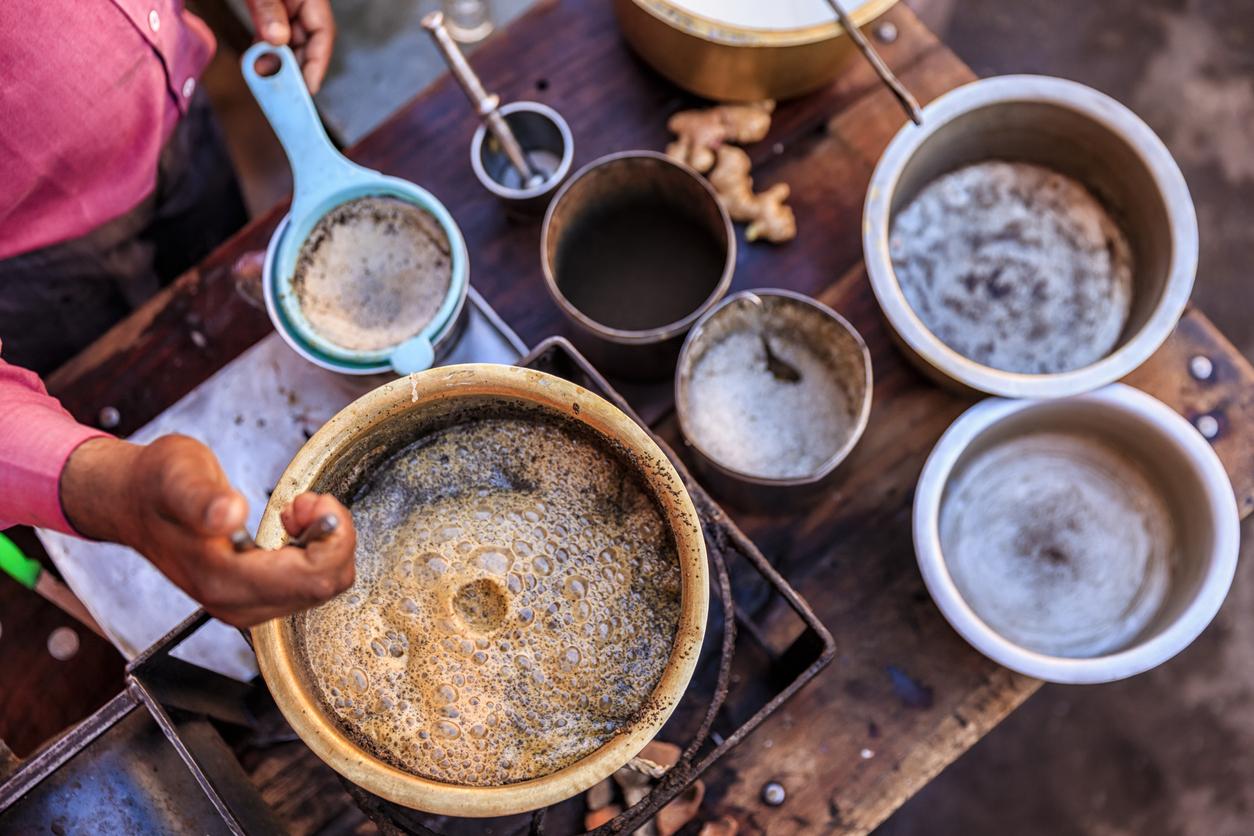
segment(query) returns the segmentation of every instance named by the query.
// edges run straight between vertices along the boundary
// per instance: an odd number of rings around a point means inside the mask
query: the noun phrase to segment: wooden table
[[[757,185],[790,182],[800,230],[797,240],[779,247],[741,244],[734,286],[783,286],[817,296],[845,315],[865,337],[874,359],[875,397],[870,426],[830,498],[807,514],[732,514],[815,608],[837,639],[841,653],[832,665],[708,776],[704,815],[734,814],[747,832],[867,832],[1033,693],[1039,682],[1011,673],[979,655],[950,629],[928,597],[914,562],[910,531],[911,497],[925,456],[944,429],[971,402],[929,385],[893,348],[861,267],[860,226],[864,192],[879,154],[903,121],[902,113],[864,65],[857,64],[826,90],[778,108],[769,138],[751,148]],[[244,251],[262,249],[284,209],[280,207],[259,219],[51,378],[50,387],[80,419],[93,424],[104,405],[119,409],[123,433],[143,424],[271,330],[268,319],[235,288],[230,267]],[[562,111],[574,131],[577,166],[613,150],[664,147],[666,116],[691,101],[636,60],[621,42],[606,2],[543,2],[475,55],[475,65],[490,87],[508,99],[538,99]],[[510,220],[472,176],[467,149],[475,122],[460,92],[447,77],[428,89],[349,153],[368,166],[418,182],[444,201],[462,227],[472,252],[472,282],[530,344],[567,328],[543,290],[538,253],[539,222]],[[1190,310],[1165,346],[1129,380],[1193,419],[1204,412],[1217,417],[1221,432],[1213,442],[1233,481],[1243,516],[1254,507],[1254,371],[1198,310]],[[343,805],[343,794],[298,743],[283,764],[262,758],[246,765],[295,830],[344,829],[359,821]],[[882,51],[910,88],[925,102],[973,78],[972,72],[900,5],[888,15],[900,36]],[[667,437],[675,440],[669,385],[621,387],[636,408]],[[780,808],[767,808],[758,795],[767,780],[783,782],[789,798]],[[1198,353],[1211,358],[1215,372],[1206,382],[1190,378],[1187,361]],[[782,625],[767,635],[782,648],[793,638]]]

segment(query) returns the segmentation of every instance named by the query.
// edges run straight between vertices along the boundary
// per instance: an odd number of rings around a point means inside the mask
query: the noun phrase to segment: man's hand
[[[341,523],[331,535],[302,549],[291,547],[235,553],[229,537],[246,522],[248,508],[244,498],[232,489],[211,450],[189,437],[170,435],[143,446],[101,437],[79,445],[66,464],[60,482],[62,505],[71,524],[84,536],[120,543],[135,548],[214,616],[235,626],[246,627],[326,601],[353,583],[355,535],[350,514],[332,495],[301,494],[281,516],[285,529],[295,536],[322,514],[335,514]]]
[[[259,38],[274,45],[290,45],[300,63],[310,94],[319,90],[329,64],[336,33],[330,0],[247,0]]]

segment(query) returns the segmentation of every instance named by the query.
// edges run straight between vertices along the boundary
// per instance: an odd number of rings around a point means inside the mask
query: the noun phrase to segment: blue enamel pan
[[[267,249],[263,274],[264,298],[274,327],[295,351],[321,367],[348,374],[370,374],[391,370],[404,375],[427,369],[435,363],[437,350],[456,329],[468,289],[468,256],[463,236],[446,208],[429,192],[407,181],[385,175],[351,162],[335,149],[323,129],[291,49],[258,42],[246,51],[241,60],[243,76],[286,151],[293,172],[294,192],[289,211],[274,233]],[[319,220],[340,204],[366,196],[385,196],[413,203],[434,217],[442,226],[450,243],[452,271],[449,292],[439,310],[422,332],[396,346],[378,351],[355,351],[335,344],[320,336],[305,319],[292,288],[292,278],[301,247]],[[278,60],[278,70],[270,76],[257,73],[256,61],[266,55]]]

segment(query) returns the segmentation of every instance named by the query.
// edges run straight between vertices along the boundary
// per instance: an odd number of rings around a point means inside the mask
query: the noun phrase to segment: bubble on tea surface
[[[511,558],[502,550],[490,547],[478,550],[473,562],[480,568],[493,574],[504,574],[509,568],[512,562]]]
[[[564,584],[563,593],[567,599],[576,601],[585,597],[588,592],[588,583],[587,579],[580,576],[568,577]]]

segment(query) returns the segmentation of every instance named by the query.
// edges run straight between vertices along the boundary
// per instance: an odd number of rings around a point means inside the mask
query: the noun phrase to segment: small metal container
[[[822,493],[833,481],[840,466],[859,441],[867,425],[871,407],[873,382],[870,353],[860,335],[847,320],[826,306],[804,295],[781,289],[745,291],[732,295],[694,326],[682,348],[675,377],[675,402],[680,429],[706,484],[734,504],[747,509],[777,509],[800,505]],[[776,478],[744,471],[713,453],[711,440],[704,437],[694,393],[694,373],[708,351],[730,337],[746,334],[755,339],[769,339],[782,360],[785,341],[799,342],[821,363],[826,385],[834,385],[844,397],[826,403],[817,394],[820,388],[812,383],[802,411],[843,421],[836,449],[809,474]],[[728,425],[746,421],[746,415],[730,411],[721,418]],[[769,375],[768,366],[749,367],[746,363],[745,374]],[[741,424],[746,436],[756,431]],[[844,408],[848,414],[838,417],[836,410]],[[795,385],[806,385],[805,375]],[[723,383],[718,394],[730,388]]]
[[[1153,397],[1120,383],[1085,394],[1053,400],[984,399],[961,415],[940,438],[923,468],[913,499],[913,536],[920,572],[936,604],[955,630],[984,655],[1022,674],[1060,683],[1099,683],[1125,678],[1158,666],[1188,646],[1216,615],[1231,585],[1238,557],[1240,526],[1236,502],[1225,468],[1209,444],[1187,420]]]
[[[480,125],[473,136],[470,153],[472,168],[482,185],[500,199],[507,209],[523,214],[543,214],[553,196],[569,174],[573,160],[573,139],[568,125],[558,112],[543,104],[527,101],[518,101],[501,106],[498,110],[513,133],[532,165],[546,176],[542,183],[526,188],[500,145],[489,135],[485,126]]]
[[[1141,119],[1117,101],[1084,85],[1057,78],[1022,75],[983,79],[955,89],[925,107],[923,127],[906,124],[891,141],[873,173],[864,209],[863,234],[866,269],[874,292],[894,334],[909,358],[934,379],[959,389],[1010,397],[1059,397],[1092,390],[1123,377],[1144,362],[1171,333],[1192,291],[1198,255],[1198,229],[1193,204],[1182,174],[1164,144]],[[888,246],[894,217],[936,178],[964,166],[992,160],[1035,163],[1076,179],[1096,197],[1127,236],[1134,263],[1131,309],[1127,324],[1113,350],[1095,363],[1063,373],[1028,374],[1003,371],[973,361],[950,348],[928,329],[909,304],[895,274]]]
[[[691,326],[722,299],[730,286],[736,262],[736,241],[730,217],[711,185],[691,168],[654,151],[630,151],[607,155],[581,168],[560,190],[547,210],[541,233],[541,261],[547,289],[560,310],[574,326],[573,339],[598,368],[618,377],[648,380],[671,375],[683,338]],[[563,262],[572,240],[585,235],[618,236],[619,253],[652,250],[657,258],[634,273],[606,250],[605,271],[591,270],[578,278],[580,282],[600,281],[607,290],[618,289],[623,306],[648,313],[651,307],[674,307],[673,301],[686,295],[695,299],[690,307],[658,316],[665,321],[645,327],[620,327],[596,320],[572,301],[562,287]],[[634,219],[666,231],[667,224],[657,225],[658,214],[664,212],[702,234],[705,243],[717,249],[712,276],[678,269],[661,278],[656,267],[681,264],[689,239],[661,241],[646,234],[635,235],[629,218],[617,216],[612,224],[604,221],[623,207],[633,207]],[[623,247],[623,237],[630,238],[628,247]],[[614,279],[610,270],[623,273]]]

